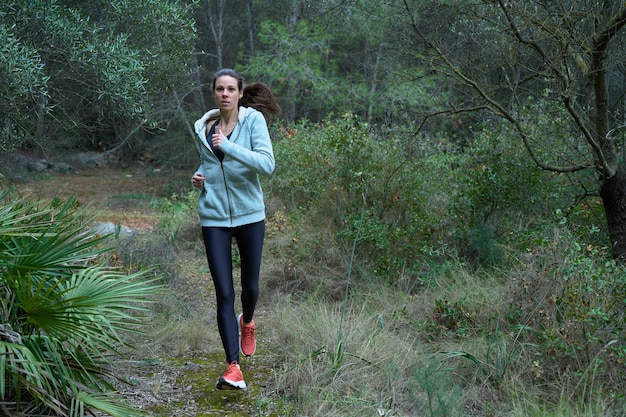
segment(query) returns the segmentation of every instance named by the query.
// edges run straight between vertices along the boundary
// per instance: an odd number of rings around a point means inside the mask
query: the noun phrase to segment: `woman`
[[[271,175],[276,167],[266,119],[272,114],[280,114],[280,108],[270,90],[263,84],[258,83],[243,87],[243,78],[231,69],[223,69],[215,74],[212,86],[213,95],[218,108],[205,113],[195,124],[201,156],[201,165],[192,178],[192,186],[202,190],[199,199],[198,210],[209,267],[216,291],[218,328],[225,352],[228,368],[216,385],[218,389],[247,389],[239,363],[239,352],[246,356],[252,356],[256,349],[254,313],[259,294],[259,280],[262,250],[265,231],[265,208],[259,175]],[[231,247],[233,237],[238,245],[241,262],[241,301],[242,313],[235,317],[235,296]]]

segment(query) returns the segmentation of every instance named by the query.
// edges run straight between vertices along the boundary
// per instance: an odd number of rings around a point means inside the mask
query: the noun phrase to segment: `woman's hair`
[[[217,79],[222,76],[229,76],[236,79],[237,81],[238,86],[239,90],[243,90],[243,77],[233,70],[231,69],[222,69],[220,70],[214,74],[212,85],[212,91],[216,90],[215,89]]]
[[[254,83],[244,86],[243,77],[231,69],[223,69],[215,73],[213,80],[212,87],[214,91],[217,78],[224,76],[228,76],[236,78],[239,90],[243,90],[242,98],[239,101],[239,105],[247,107],[252,107],[261,112],[268,121],[272,115],[277,116],[281,114],[281,109],[276,98],[267,85],[260,83]]]
[[[281,109],[276,98],[269,88],[264,83],[253,83],[246,86],[243,91],[243,95],[240,101],[240,105],[248,107],[252,107],[261,112],[267,120],[273,115],[277,116],[281,114]]]

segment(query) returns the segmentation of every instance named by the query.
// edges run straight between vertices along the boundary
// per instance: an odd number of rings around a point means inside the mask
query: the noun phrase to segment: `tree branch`
[[[411,18],[411,26],[415,32],[431,49],[435,51],[440,60],[444,63],[447,68],[451,70],[455,77],[465,84],[473,89],[487,104],[485,107],[495,114],[503,118],[513,125],[521,139],[527,151],[537,166],[544,170],[562,173],[575,172],[589,168],[583,165],[577,165],[566,167],[560,167],[544,163],[537,155],[532,147],[530,138],[519,121],[512,113],[508,111],[495,99],[488,94],[476,81],[454,65],[448,57],[438,46],[422,33],[418,26],[407,0],[403,0],[405,7]],[[529,42],[533,45],[533,42],[524,39],[524,43]],[[540,54],[544,52],[537,46]]]

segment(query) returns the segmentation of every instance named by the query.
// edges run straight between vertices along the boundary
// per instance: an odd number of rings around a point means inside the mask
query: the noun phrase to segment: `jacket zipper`
[[[229,226],[233,227],[232,226],[233,222],[232,213],[232,208],[231,204],[230,195],[228,184],[225,173],[223,162],[220,162],[221,172],[222,170],[222,175],[226,192],[228,208],[229,216]]]
[[[225,173],[223,161],[219,161],[219,159],[210,146],[209,151],[217,158],[220,164],[220,167],[222,172],[222,176],[227,196],[227,202],[228,206],[229,218],[230,227],[232,227],[233,221],[232,209],[228,184]],[[242,123],[238,120],[236,127],[241,127]],[[239,136],[240,132],[239,130],[237,136]]]
[[[228,206],[229,218],[230,227],[232,227],[233,221],[233,217],[232,212],[233,212],[231,204],[230,195],[228,184],[225,173],[224,167],[223,160],[221,161],[220,162],[220,166],[222,173],[223,178],[226,192],[227,196],[227,202]],[[240,132],[240,129],[238,129],[237,136],[235,139],[237,138]],[[239,127],[240,122],[238,122],[235,128]],[[226,140],[230,140],[227,136]],[[224,155],[224,159],[225,159],[226,155]]]

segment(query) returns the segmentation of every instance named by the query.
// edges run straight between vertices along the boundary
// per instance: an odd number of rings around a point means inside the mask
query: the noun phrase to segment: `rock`
[[[52,164],[51,169],[56,172],[65,173],[72,171],[73,169],[71,165],[67,163],[61,162],[57,163]]]
[[[122,236],[131,236],[134,232],[130,229],[118,224],[117,225],[111,222],[101,222],[97,223],[94,229],[95,232],[100,235],[108,235],[110,234]]]

